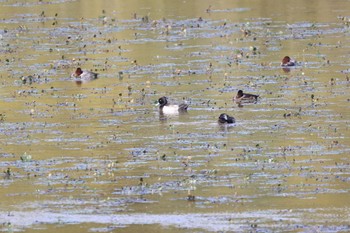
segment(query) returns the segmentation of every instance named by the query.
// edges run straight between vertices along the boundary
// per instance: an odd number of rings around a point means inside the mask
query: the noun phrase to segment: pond
[[[272,1],[198,1],[116,1],[34,0],[28,1],[0,0],[1,85],[0,116],[0,230],[6,232],[116,232],[164,232],[350,232],[350,166],[349,162],[350,140],[349,122],[350,118],[350,28],[349,1]],[[188,104],[187,113],[164,114],[155,103],[165,95],[170,103]],[[78,67],[98,74],[98,79],[88,82],[77,82],[71,75]],[[256,101],[240,102],[233,100],[239,90],[259,96]],[[281,67],[281,59],[288,55],[297,61],[294,67]],[[234,124],[218,123],[218,118],[223,112],[235,118]]]

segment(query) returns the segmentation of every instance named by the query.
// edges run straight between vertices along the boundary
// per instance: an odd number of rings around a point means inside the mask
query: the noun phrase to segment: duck
[[[297,63],[288,56],[286,56],[282,59],[281,66],[295,66],[296,64]]]
[[[235,97],[234,96],[234,101],[237,102],[245,101],[248,102],[257,101],[257,100],[259,96],[259,95],[245,93],[241,90],[240,89]]]
[[[91,81],[97,79],[98,75],[99,74],[89,71],[83,71],[79,66],[74,73],[70,76],[73,78],[78,82],[86,82]]]
[[[218,121],[218,122],[223,124],[228,123],[226,124],[231,124],[235,123],[235,118],[228,115],[229,114],[223,113],[219,116]]]
[[[162,113],[167,114],[176,114],[182,112],[186,112],[189,105],[185,103],[183,103],[179,105],[172,105],[168,103],[167,97],[164,96],[158,99],[157,107],[158,105],[159,107],[159,109]]]

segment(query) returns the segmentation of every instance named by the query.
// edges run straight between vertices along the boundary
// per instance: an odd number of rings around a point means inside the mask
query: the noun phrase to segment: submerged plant
[[[12,173],[11,168],[7,168],[7,169],[8,170],[4,171],[5,175],[5,178],[9,179],[12,175]]]
[[[5,120],[6,115],[3,113],[1,114],[0,115],[0,122],[4,122]]]
[[[20,156],[21,161],[24,162],[30,162],[32,160],[32,156],[28,154],[25,152],[24,154]]]

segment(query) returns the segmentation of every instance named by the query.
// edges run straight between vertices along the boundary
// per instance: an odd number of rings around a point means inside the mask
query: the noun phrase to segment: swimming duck
[[[246,93],[245,92],[244,94],[242,90],[239,90],[237,94],[234,98],[234,100],[235,102],[246,101],[246,102],[257,101],[257,100],[259,96],[259,95],[250,94]]]
[[[78,68],[77,68],[75,72],[70,76],[75,79],[76,79],[77,82],[86,82],[91,81],[97,79],[98,74],[90,71],[83,71],[80,67]]]
[[[164,96],[164,97],[159,98],[157,105],[158,106],[159,104],[159,108],[162,113],[167,114],[175,114],[181,112],[186,112],[188,107],[188,104],[183,103],[179,105],[170,105],[168,102],[167,97]]]
[[[222,124],[226,123],[230,124],[235,123],[235,118],[230,116],[225,113],[223,113],[219,116],[218,121],[220,123],[224,123]]]
[[[286,56],[282,59],[281,66],[295,66],[296,62],[289,57],[290,56]]]

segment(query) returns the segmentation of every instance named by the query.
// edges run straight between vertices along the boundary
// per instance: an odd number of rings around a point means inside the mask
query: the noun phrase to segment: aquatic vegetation
[[[20,156],[21,161],[24,162],[30,162],[32,160],[32,156],[28,154],[27,153],[26,151],[24,154]]]

